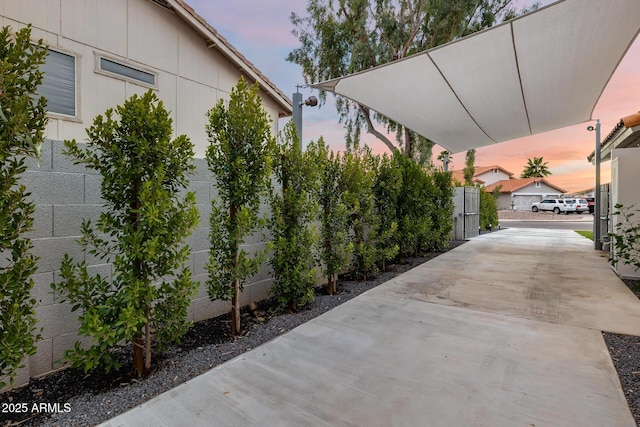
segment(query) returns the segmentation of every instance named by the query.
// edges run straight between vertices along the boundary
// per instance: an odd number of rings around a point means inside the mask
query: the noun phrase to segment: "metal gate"
[[[476,187],[458,187],[454,196],[454,205],[455,203],[454,218],[455,223],[454,238],[457,240],[464,240],[479,235],[479,220],[480,198],[480,190]]]

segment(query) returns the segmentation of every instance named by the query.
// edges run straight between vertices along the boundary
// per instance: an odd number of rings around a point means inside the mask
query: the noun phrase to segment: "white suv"
[[[588,202],[586,199],[576,198],[568,198],[564,200],[566,209],[565,213],[572,213],[581,214],[589,211]]]
[[[557,214],[562,213],[560,212],[567,213],[568,208],[563,199],[545,199],[540,202],[532,203],[532,212],[545,211],[552,211]]]

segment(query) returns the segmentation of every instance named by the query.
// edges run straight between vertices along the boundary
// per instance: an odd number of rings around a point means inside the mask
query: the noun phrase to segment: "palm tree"
[[[448,169],[448,165],[452,162],[453,158],[452,154],[448,151],[444,150],[438,155],[437,160],[442,161],[444,169],[446,170]]]
[[[527,160],[527,164],[522,173],[521,178],[541,177],[545,177],[551,175],[552,173],[547,166],[549,162],[544,162],[542,157],[534,157],[533,160],[529,159]]]

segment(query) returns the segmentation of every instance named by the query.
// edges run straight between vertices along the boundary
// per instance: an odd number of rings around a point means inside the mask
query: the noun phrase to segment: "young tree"
[[[484,187],[480,187],[480,209],[479,216],[480,228],[484,230],[490,230],[498,225],[499,222],[498,215],[497,197],[499,196],[499,187],[492,192],[488,192]]]
[[[197,287],[186,265],[191,250],[183,242],[197,224],[198,216],[194,193],[181,194],[188,184],[188,176],[193,170],[193,146],[188,138],[182,135],[172,140],[172,120],[161,102],[151,90],[141,96],[134,95],[121,106],[106,111],[104,116],[98,115],[87,132],[89,142],[84,149],[74,141],[65,141],[65,154],[74,158],[76,164],[82,164],[102,174],[101,193],[106,209],[94,226],[89,220],[83,221],[80,243],[85,251],[113,263],[113,272],[110,278],[89,274],[85,260],[76,263],[66,254],[60,269],[61,281],[51,286],[71,303],[73,312],[80,310],[80,334],[93,338],[93,342],[86,350],[78,343],[64,355],[75,366],[83,367],[85,371],[98,367],[108,370],[121,366],[114,351],[126,343],[133,343],[135,370],[139,378],[151,369],[153,347],[160,350],[167,344],[178,340],[188,327],[187,311]]]
[[[0,230],[0,331],[0,379],[7,377],[12,386],[16,373],[25,357],[35,353],[34,339],[36,322],[34,309],[36,301],[29,295],[34,283],[31,277],[36,270],[36,258],[30,253],[31,241],[25,234],[33,226],[34,203],[29,201],[27,189],[19,183],[20,176],[26,171],[25,156],[33,157],[38,155],[44,136],[46,99],[35,96],[42,79],[42,72],[38,69],[45,61],[47,50],[42,41],[31,44],[31,27],[27,26],[11,36],[9,27],[4,27],[0,32]],[[0,389],[7,385],[0,380]]]
[[[281,134],[280,143],[275,150],[273,162],[274,175],[281,188],[277,189],[271,188],[269,195],[271,210],[271,217],[268,222],[271,235],[272,256],[270,260],[274,275],[274,282],[270,292],[275,296],[280,310],[287,308],[291,311],[297,311],[298,307],[303,306],[313,301],[316,275],[312,251],[317,237],[312,223],[316,216],[317,204],[312,196],[316,182],[316,164],[310,160],[310,156],[302,153],[293,122],[289,122]]]
[[[322,138],[316,142],[312,142],[307,148],[308,161],[317,167],[318,180],[314,196],[319,205],[318,218],[320,225],[320,238],[318,242],[318,252],[320,260],[324,267],[323,273],[327,278],[328,293],[332,295],[336,293],[337,279],[338,273],[349,263],[349,257],[353,250],[353,246],[348,237],[348,210],[343,199],[342,178],[342,162],[340,156],[329,151]]]
[[[397,160],[402,176],[402,184],[398,198],[397,212],[400,256],[409,257],[418,255],[421,249],[430,238],[430,233],[434,226],[431,216],[433,189],[433,182],[423,169],[413,160],[396,154]]]
[[[476,150],[472,149],[467,151],[465,161],[465,167],[463,170],[463,174],[466,186],[473,186],[473,179],[475,172],[475,158]]]
[[[544,162],[543,157],[534,157],[533,160],[528,158],[527,163],[521,175],[521,178],[525,178],[538,177],[542,178],[548,176],[552,174],[547,165],[550,162]]]
[[[351,240],[353,244],[353,255],[351,261],[351,272],[356,276],[364,279],[377,272],[377,264],[378,256],[375,245],[379,219],[375,209],[375,198],[373,192],[373,188],[375,177],[375,160],[367,146],[344,154],[343,159],[342,182],[343,196],[348,212],[348,223],[351,235]]]
[[[217,181],[219,200],[212,200],[212,211],[210,219],[210,258],[207,266],[210,278],[207,283],[210,297],[216,299],[231,300],[231,330],[234,335],[241,334],[240,315],[240,296],[246,279],[255,274],[266,257],[266,251],[258,251],[252,255],[240,247],[248,236],[260,230],[266,222],[259,214],[261,199],[269,186],[270,165],[269,156],[275,142],[271,134],[269,118],[262,106],[257,83],[250,87],[242,77],[238,83],[233,89],[227,106],[222,99],[209,112],[207,130],[210,142],[206,155],[208,164]]]
[[[450,240],[454,226],[454,207],[453,196],[455,192],[451,172],[433,171],[428,179],[432,182],[432,186],[425,187],[431,190],[430,194],[426,195],[427,200],[429,200],[429,210],[432,227],[428,238],[424,243],[422,248],[430,251],[437,251],[446,248]]]
[[[386,271],[386,262],[396,257],[399,251],[398,238],[398,228],[397,209],[398,199],[402,186],[402,174],[398,162],[397,155],[390,156],[385,153],[379,159],[376,176],[373,188],[377,215],[379,219],[378,226],[376,233],[376,249],[378,253],[378,261],[381,263],[382,271]]]
[[[301,65],[306,83],[315,83],[364,70],[421,52],[491,26],[498,22],[515,17],[517,13],[513,7],[514,0],[474,0],[454,1],[432,0],[394,0],[354,1],[308,0],[307,16],[301,17],[292,12],[293,34],[300,40],[300,46],[289,53],[287,60]],[[362,129],[384,142],[391,151],[402,149],[407,156],[414,157],[416,143],[420,147],[433,145],[430,141],[372,111],[369,108],[337,96],[336,107],[347,132],[347,147],[357,147]],[[396,132],[396,139],[401,142],[397,145],[388,138],[385,131],[376,128],[376,122],[383,125],[387,130]],[[321,93],[321,102],[326,99],[325,93]]]

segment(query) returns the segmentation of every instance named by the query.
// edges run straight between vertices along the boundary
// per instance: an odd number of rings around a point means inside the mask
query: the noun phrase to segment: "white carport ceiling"
[[[565,0],[557,2],[514,20],[425,52],[355,74],[320,83],[313,86],[344,96],[372,109],[434,141],[453,153],[543,132],[591,120],[594,108],[610,78],[640,30],[640,0]]]

